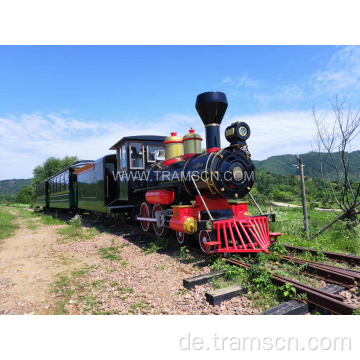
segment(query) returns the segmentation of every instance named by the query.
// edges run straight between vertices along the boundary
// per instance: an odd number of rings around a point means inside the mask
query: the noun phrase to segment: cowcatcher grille
[[[268,248],[270,244],[270,239],[268,219],[266,216],[259,216],[255,217],[250,217],[239,219],[230,219],[215,221],[214,224],[214,232],[216,232],[216,241],[209,242],[204,244],[207,253],[238,253],[261,252],[268,252]]]

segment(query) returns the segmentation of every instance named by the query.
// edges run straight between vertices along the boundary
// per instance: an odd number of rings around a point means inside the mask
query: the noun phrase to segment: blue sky
[[[183,136],[191,125],[203,135],[203,127],[194,107],[196,96],[201,92],[215,90],[227,93],[229,106],[223,122],[223,129],[235,120],[246,120],[252,129],[252,137],[247,141],[254,159],[264,159],[270,156],[288,153],[302,153],[310,151],[315,130],[312,118],[312,108],[314,104],[322,113],[329,109],[328,99],[333,99],[336,93],[347,98],[354,108],[360,107],[360,47],[310,46],[88,46],[0,46],[0,150],[2,154],[0,162],[0,179],[31,177],[33,168],[51,156],[77,155],[82,158],[97,158],[112,152],[107,149],[123,136],[137,134],[155,134],[166,135],[171,131],[177,131]],[[360,144],[354,144],[357,149]]]

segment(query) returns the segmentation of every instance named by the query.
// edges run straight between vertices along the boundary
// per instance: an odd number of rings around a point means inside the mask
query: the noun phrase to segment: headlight
[[[233,170],[233,177],[235,181],[241,181],[243,178],[243,172],[241,168],[241,167],[236,166]]]

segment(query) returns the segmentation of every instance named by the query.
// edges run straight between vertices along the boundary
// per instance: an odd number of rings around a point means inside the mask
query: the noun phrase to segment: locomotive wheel
[[[204,243],[211,242],[216,241],[216,234],[214,231],[210,231],[202,230],[199,234],[199,242],[200,248],[205,254],[206,252]]]
[[[151,212],[151,208],[149,204],[145,202],[144,201],[141,205],[140,210],[140,216],[143,217],[150,217]],[[142,230],[146,232],[149,231],[150,227],[150,222],[148,221],[141,220],[140,222]]]
[[[154,222],[153,225],[154,232],[159,236],[163,236],[166,235],[167,231],[167,228],[165,227],[158,227],[156,222]],[[161,205],[157,204],[153,206],[152,213],[152,217],[155,218],[156,218],[156,212],[164,209],[163,208]]]
[[[176,236],[178,243],[182,245],[187,242],[188,236],[186,233],[178,231],[176,231]]]

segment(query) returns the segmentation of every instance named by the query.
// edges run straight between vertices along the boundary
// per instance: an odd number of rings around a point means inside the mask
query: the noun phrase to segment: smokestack
[[[220,136],[220,125],[222,121],[224,115],[228,106],[227,98],[225,94],[221,92],[214,91],[212,92],[206,92],[201,94],[197,96],[195,107],[205,126],[206,134],[206,140],[207,154],[221,149]]]

